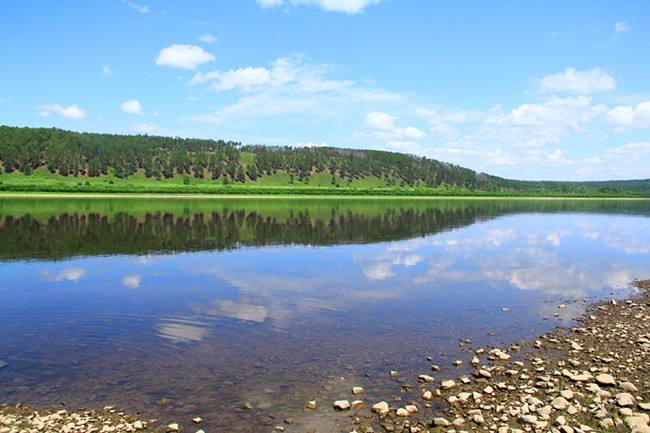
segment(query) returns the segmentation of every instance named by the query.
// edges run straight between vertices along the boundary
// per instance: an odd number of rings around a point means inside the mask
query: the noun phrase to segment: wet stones
[[[424,374],[420,374],[418,377],[418,381],[425,383],[431,383],[435,381],[434,377],[429,375]]]
[[[355,395],[360,395],[364,393],[364,388],[357,386],[356,386],[352,388],[352,394]]]

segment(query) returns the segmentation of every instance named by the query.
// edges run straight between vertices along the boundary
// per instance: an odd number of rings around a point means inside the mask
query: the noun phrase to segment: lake
[[[454,378],[464,369],[454,369],[453,360],[469,358],[469,346],[515,343],[570,322],[592,300],[627,295],[632,279],[650,278],[650,200],[527,200],[271,199],[164,199],[0,198],[0,403],[63,404],[70,408],[111,406],[167,421],[187,423],[195,416],[203,417],[205,431],[267,432],[288,416],[296,420],[286,431],[336,431],[349,423],[348,414],[333,414],[332,402],[338,398],[352,399],[351,386],[365,387],[364,400],[370,403],[399,396],[405,400],[418,397],[402,385],[414,384],[417,373]],[[317,410],[305,411],[304,404],[316,399]],[[437,363],[443,371],[431,374],[431,363]]]

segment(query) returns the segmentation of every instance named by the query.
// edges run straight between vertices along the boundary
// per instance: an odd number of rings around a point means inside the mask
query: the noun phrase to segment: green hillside
[[[447,195],[460,194],[489,195],[650,195],[650,180],[593,182],[539,182],[511,180],[476,172],[470,169],[427,158],[393,152],[319,147],[302,148],[249,145],[228,141],[140,135],[119,135],[72,132],[53,128],[24,128],[0,126],[0,191],[217,193],[385,194]]]

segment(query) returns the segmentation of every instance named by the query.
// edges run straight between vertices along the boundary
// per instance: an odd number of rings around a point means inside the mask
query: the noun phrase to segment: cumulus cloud
[[[500,107],[494,108],[484,123],[492,128],[480,132],[488,136],[493,135],[519,145],[532,146],[540,146],[557,142],[568,132],[575,130],[588,123],[607,111],[607,107],[602,104],[593,105],[590,97],[584,96],[562,98],[553,97],[541,103],[527,103],[513,109],[509,112],[503,112]]]
[[[356,14],[361,12],[368,6],[379,3],[382,0],[257,0],[257,3],[263,8],[268,8],[286,5],[295,5],[316,6],[326,11],[340,12],[350,14]]]
[[[650,101],[643,101],[634,106],[617,106],[607,112],[607,122],[615,127],[620,129],[641,128],[650,128]]]
[[[374,136],[380,139],[384,139],[399,145],[405,140],[413,140],[423,138],[426,134],[422,131],[414,126],[398,127],[394,123],[398,118],[383,112],[374,111],[367,114],[364,119],[364,127]]]
[[[86,116],[86,112],[76,104],[66,106],[59,104],[49,104],[39,108],[39,115],[42,117],[48,117],[54,114],[70,119],[76,119],[74,120],[82,119]]]
[[[102,75],[107,76],[109,76],[113,74],[113,71],[110,66],[106,65],[105,64],[102,68]]]
[[[549,92],[565,92],[581,94],[587,94],[614,90],[616,86],[616,82],[614,78],[606,72],[598,68],[585,71],[580,71],[573,68],[567,68],[562,72],[545,76],[540,81],[540,86],[542,90]]]
[[[126,100],[128,101],[124,101],[121,105],[121,109],[124,113],[133,114],[142,114],[142,108],[140,102],[137,100]]]
[[[162,49],[156,59],[156,65],[165,66],[183,69],[194,70],[198,68],[202,64],[211,62],[215,60],[214,54],[206,51],[202,48],[197,46],[181,44],[173,44]]]

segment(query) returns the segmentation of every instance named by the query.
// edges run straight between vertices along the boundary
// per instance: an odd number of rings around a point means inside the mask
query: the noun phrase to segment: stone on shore
[[[335,409],[343,411],[345,410],[349,410],[351,406],[350,402],[347,400],[338,400],[334,402],[334,405]]]
[[[372,406],[372,410],[373,412],[378,414],[381,416],[385,416],[389,411],[389,406],[387,402],[383,401],[378,403],[377,403]]]

